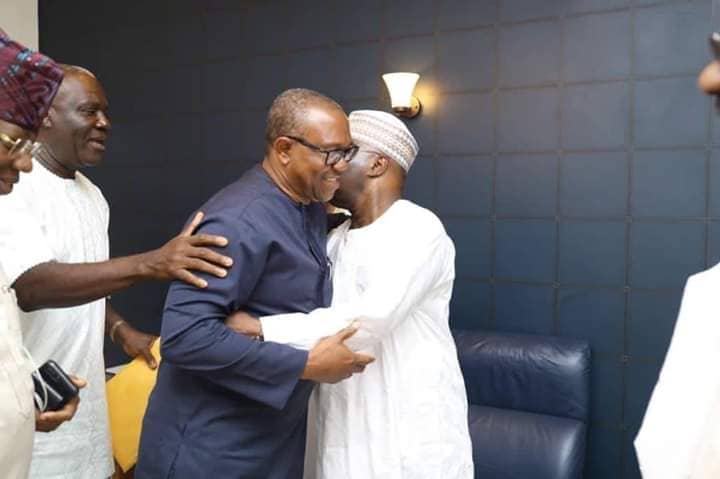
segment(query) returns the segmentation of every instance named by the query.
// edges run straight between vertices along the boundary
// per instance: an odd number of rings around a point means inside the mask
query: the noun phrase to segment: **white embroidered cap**
[[[358,110],[350,113],[349,117],[350,131],[354,142],[358,144],[372,149],[395,161],[407,172],[415,160],[419,147],[414,137],[404,123],[393,115],[385,112],[372,110]]]

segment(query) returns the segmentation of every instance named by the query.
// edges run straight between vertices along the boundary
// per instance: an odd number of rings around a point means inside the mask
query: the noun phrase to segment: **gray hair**
[[[299,135],[303,129],[304,113],[309,106],[323,106],[338,110],[344,114],[344,110],[337,102],[323,94],[309,89],[299,88],[293,88],[283,92],[275,98],[268,112],[265,134],[266,142],[269,146],[279,137],[285,135]]]

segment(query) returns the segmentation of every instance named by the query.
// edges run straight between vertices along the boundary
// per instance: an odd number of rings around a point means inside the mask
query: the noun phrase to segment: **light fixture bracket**
[[[397,116],[409,119],[413,118],[419,115],[422,110],[422,105],[416,96],[411,96],[411,103],[410,107],[392,107],[393,111]]]

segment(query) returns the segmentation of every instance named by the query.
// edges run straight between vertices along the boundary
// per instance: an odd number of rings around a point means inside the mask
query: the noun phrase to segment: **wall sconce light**
[[[382,75],[390,95],[391,104],[393,112],[398,116],[406,118],[412,118],[418,115],[422,108],[421,104],[417,98],[412,94],[420,75],[416,73],[400,72],[396,73],[388,73]]]

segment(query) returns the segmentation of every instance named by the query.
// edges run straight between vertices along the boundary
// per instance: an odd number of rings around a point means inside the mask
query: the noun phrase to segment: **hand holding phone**
[[[72,399],[61,409],[57,411],[49,411],[41,412],[36,409],[35,428],[37,432],[50,432],[56,429],[65,422],[72,420],[79,406],[80,399],[79,395]],[[82,379],[71,376],[72,381],[80,390],[88,384]]]
[[[68,374],[64,372],[60,366],[53,360],[48,360],[32,376],[35,389],[36,403],[40,412],[51,411],[57,411],[61,409],[79,394],[79,388],[73,381]]]

